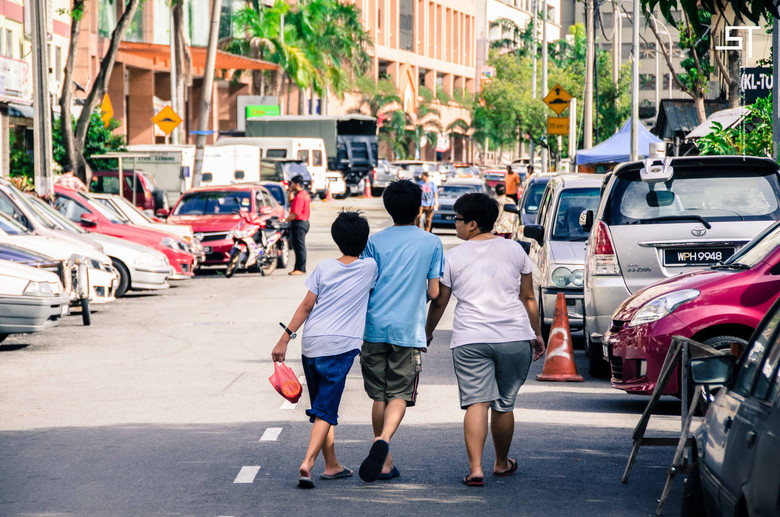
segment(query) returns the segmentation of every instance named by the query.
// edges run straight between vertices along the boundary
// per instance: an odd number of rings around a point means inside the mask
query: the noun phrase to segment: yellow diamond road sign
[[[554,111],[559,115],[569,106],[569,102],[573,97],[557,83],[543,99],[544,102]]]
[[[105,94],[100,108],[100,116],[106,128],[109,127],[110,122],[113,117],[114,113],[112,105],[108,94]]]
[[[167,136],[183,121],[169,105],[167,105],[158,113],[152,118],[152,122],[156,124],[165,134]]]
[[[557,135],[568,135],[569,131],[569,117],[548,117],[547,122],[547,130],[548,134]]]

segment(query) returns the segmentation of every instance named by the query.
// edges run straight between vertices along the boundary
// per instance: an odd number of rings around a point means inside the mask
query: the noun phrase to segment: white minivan
[[[323,139],[319,138],[273,137],[226,137],[218,140],[213,146],[244,145],[253,145],[261,148],[261,158],[275,158],[298,159],[306,162],[312,177],[312,191],[324,197],[328,188],[327,156]]]

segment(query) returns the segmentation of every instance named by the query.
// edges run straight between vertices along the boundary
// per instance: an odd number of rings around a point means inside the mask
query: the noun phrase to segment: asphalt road
[[[282,270],[269,277],[242,273],[228,280],[218,273],[198,277],[158,293],[133,294],[94,313],[92,327],[81,327],[79,316],[69,316],[56,328],[35,335],[11,336],[0,347],[0,516],[42,515],[115,516],[164,515],[230,516],[331,514],[393,516],[422,515],[644,516],[653,514],[674,450],[666,447],[642,449],[628,485],[619,483],[632,444],[630,435],[647,400],[611,389],[606,381],[589,379],[583,350],[574,352],[584,383],[537,383],[542,361],[535,362],[516,402],[516,429],[511,455],[520,461],[517,476],[488,479],[484,488],[466,488],[459,483],[467,470],[456,384],[448,348],[452,318],[451,305],[424,360],[418,406],[411,409],[390,447],[401,478],[367,485],[357,478],[319,482],[311,492],[296,489],[297,469],[306,448],[309,426],[304,414],[306,395],[294,406],[283,401],[266,380],[273,370],[269,354],[280,333],[279,320],[287,322],[305,293],[303,277],[290,277]],[[340,462],[356,470],[371,445],[370,410],[357,363],[349,375],[336,434]],[[320,259],[338,256],[328,228],[337,211],[346,205],[364,210],[374,231],[391,224],[379,200],[353,199],[329,204],[315,203],[309,236],[310,270]],[[674,436],[679,429],[679,403],[670,398],[661,404],[662,415],[652,417],[648,436]],[[679,479],[674,483],[666,514],[676,515],[683,486]],[[288,364],[301,375],[299,340],[291,344]],[[447,248],[458,244],[452,231],[441,235]],[[492,465],[493,453],[488,439],[484,460],[487,470]],[[323,469],[321,458],[313,470],[317,476]]]

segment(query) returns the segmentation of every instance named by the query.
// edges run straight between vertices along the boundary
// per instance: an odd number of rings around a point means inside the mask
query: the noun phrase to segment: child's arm
[[[317,295],[310,291],[306,295],[296,311],[287,327],[289,328],[291,332],[296,332],[301,327],[308,317],[312,310],[317,300]],[[287,346],[291,338],[285,330],[281,337],[272,351],[272,357],[273,361],[284,361],[286,356]]]
[[[433,332],[440,320],[448,304],[451,294],[451,288],[441,284],[439,296],[432,301],[429,308],[426,323],[426,328],[427,344],[430,345],[432,338]]]

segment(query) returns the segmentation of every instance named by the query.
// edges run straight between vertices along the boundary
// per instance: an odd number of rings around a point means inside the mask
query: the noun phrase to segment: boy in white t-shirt
[[[315,461],[321,450],[326,463],[321,479],[327,480],[350,477],[354,471],[341,465],[335,455],[333,426],[337,425],[338,410],[347,375],[362,344],[369,295],[376,282],[378,271],[376,262],[370,258],[360,259],[370,231],[367,220],[357,212],[341,212],[331,226],[332,237],[343,254],[339,259],[330,259],[320,262],[306,281],[307,293],[271,354],[274,361],[284,361],[289,340],[305,321],[302,342],[302,363],[312,406],[306,413],[313,424],[307,451],[299,470],[298,488],[313,488],[312,470]]]

